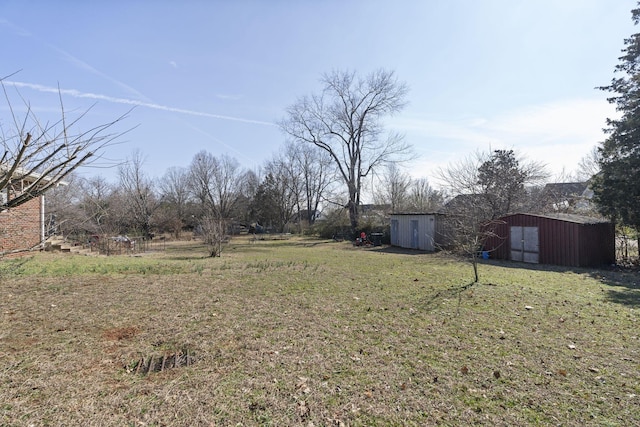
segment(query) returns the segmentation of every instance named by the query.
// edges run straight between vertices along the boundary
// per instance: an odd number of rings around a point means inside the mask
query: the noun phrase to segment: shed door
[[[419,249],[419,221],[417,220],[411,220],[410,224],[411,232],[411,248],[415,249]]]
[[[539,246],[538,227],[533,227],[511,226],[510,229],[511,253],[511,260],[532,263],[539,263]]]
[[[391,221],[391,244],[395,246],[399,246],[400,241],[399,234],[399,221],[395,219],[394,219],[392,220]]]

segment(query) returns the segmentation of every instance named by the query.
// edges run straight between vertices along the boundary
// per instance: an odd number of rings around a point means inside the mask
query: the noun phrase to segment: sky
[[[630,17],[636,0],[264,0],[206,1],[122,0],[100,1],[61,0],[55,1],[0,0],[0,72],[15,109],[24,105],[15,98],[18,92],[42,121],[60,119],[59,87],[65,111],[70,117],[88,111],[77,126],[89,128],[129,113],[113,130],[127,133],[105,151],[102,160],[81,172],[85,175],[102,175],[113,181],[117,175],[116,165],[138,151],[144,159],[144,169],[151,178],[159,178],[171,167],[187,167],[199,151],[234,157],[245,169],[257,169],[282,148],[287,138],[277,124],[299,97],[320,92],[322,74],[342,69],[365,75],[383,67],[409,86],[408,104],[401,112],[385,120],[386,129],[401,133],[414,150],[414,160],[404,167],[413,178],[425,177],[437,185],[436,171],[478,151],[514,148],[523,158],[544,163],[553,177],[576,169],[580,159],[605,138],[606,117],[616,117],[615,107],[606,101],[609,94],[595,88],[611,83],[626,38],[638,31]],[[5,99],[0,102],[0,126],[11,124]]]

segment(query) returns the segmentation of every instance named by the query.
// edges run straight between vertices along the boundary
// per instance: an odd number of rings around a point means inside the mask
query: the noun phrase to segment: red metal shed
[[[491,258],[536,263],[550,264],[575,267],[593,267],[615,263],[615,229],[614,224],[600,219],[570,214],[539,215],[518,213],[499,218],[503,222],[497,225],[495,231],[497,236],[489,238],[485,245],[485,250],[489,251]]]

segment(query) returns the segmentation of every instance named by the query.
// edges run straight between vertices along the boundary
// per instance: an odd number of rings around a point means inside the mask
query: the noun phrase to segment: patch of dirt
[[[139,328],[131,326],[129,327],[113,328],[105,330],[103,333],[103,338],[110,341],[119,341],[133,338],[135,336],[139,333]]]

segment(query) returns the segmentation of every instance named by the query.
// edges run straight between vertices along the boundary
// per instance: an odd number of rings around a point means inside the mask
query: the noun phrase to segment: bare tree
[[[47,195],[45,206],[46,214],[47,234],[57,234],[78,239],[83,239],[92,235],[117,232],[119,227],[116,223],[117,212],[113,212],[115,190],[103,177],[97,176],[85,178],[71,173],[65,180],[65,185],[60,185],[50,189]]]
[[[286,231],[285,227],[293,222],[294,218],[300,211],[302,199],[303,180],[297,168],[293,153],[285,150],[282,154],[275,156],[274,159],[267,164],[264,169],[266,176],[260,188],[266,190],[266,193],[259,190],[256,194],[257,199],[261,194],[269,196],[274,209],[271,211],[277,213],[275,226],[282,232]]]
[[[80,181],[80,205],[83,212],[83,221],[77,228],[91,234],[101,234],[117,232],[118,228],[116,224],[116,215],[112,210],[114,199],[114,188],[104,177],[98,176],[94,176]]]
[[[59,185],[52,188],[48,191],[45,206],[45,233],[47,236],[56,235],[85,234],[79,233],[80,225],[84,223],[84,215],[80,204],[82,197],[81,186],[82,178],[71,172],[65,179],[65,185]]]
[[[286,144],[285,150],[291,154],[292,171],[299,175],[301,190],[301,202],[304,206],[305,218],[309,225],[313,225],[319,213],[319,208],[322,201],[326,199],[328,191],[335,181],[333,164],[331,158],[327,152],[315,146],[307,144],[303,145],[290,142]]]
[[[161,217],[164,228],[170,229],[175,237],[179,239],[181,231],[187,222],[188,203],[190,199],[189,180],[189,174],[186,168],[173,167],[168,169],[158,183],[160,194],[160,205]]]
[[[411,184],[411,179],[409,175],[405,173],[394,163],[390,163],[386,165],[386,169],[374,191],[374,195],[377,204],[389,204],[391,207],[391,212],[398,212],[406,208],[408,204],[409,189]]]
[[[600,158],[601,158],[599,150],[597,146],[595,146],[584,156],[583,156],[578,165],[577,178],[582,181],[588,181],[597,174],[600,170]]]
[[[225,155],[217,158],[204,150],[196,154],[189,169],[190,188],[196,199],[200,204],[201,211],[199,225],[205,242],[211,250],[210,256],[219,256],[222,249],[222,243],[227,240],[228,230],[240,199],[243,174],[237,161]]]
[[[226,229],[227,230],[226,220],[208,215],[204,215],[201,219],[199,224],[204,242],[208,249],[209,257],[220,257],[222,250],[222,244],[226,241],[227,237]]]
[[[235,205],[236,217],[237,221],[243,225],[248,226],[252,222],[256,220],[251,211],[252,203],[260,185],[260,180],[259,173],[253,170],[249,170],[241,174],[239,181],[239,187],[237,200]]]
[[[123,220],[128,224],[128,228],[142,233],[144,237],[150,237],[152,234],[152,215],[158,206],[158,202],[153,183],[146,175],[143,168],[144,164],[144,160],[140,151],[136,150],[126,162],[119,167],[119,191],[121,196],[122,210],[124,214]]]
[[[407,204],[409,209],[416,212],[434,212],[443,206],[444,197],[442,192],[433,188],[429,183],[427,178],[413,179],[410,185]]]
[[[191,189],[196,198],[200,203],[205,216],[209,216],[220,219],[230,219],[238,200],[242,174],[238,162],[234,159],[225,155],[217,158],[204,150],[196,154],[189,169]]]
[[[444,239],[452,251],[468,259],[472,266],[474,275],[474,283],[479,282],[479,277],[478,262],[484,251],[484,246],[487,240],[492,237],[498,237],[495,231],[498,225],[505,222],[499,219],[487,219],[485,210],[481,208],[471,200],[466,202],[457,204],[455,210],[448,210],[445,222],[446,235]]]
[[[354,234],[358,228],[359,208],[364,178],[380,165],[398,159],[398,156],[406,155],[410,147],[405,143],[400,135],[393,133],[384,136],[382,118],[399,112],[404,106],[408,86],[397,81],[393,72],[379,70],[362,79],[352,72],[336,71],[324,75],[321,81],[324,87],[320,94],[302,97],[287,110],[287,118],[281,122],[281,128],[297,141],[314,145],[327,152],[333,161],[346,188],[351,229]]]
[[[82,165],[88,165],[100,157],[106,147],[123,133],[108,133],[115,125],[127,116],[122,116],[113,121],[84,130],[78,130],[80,121],[87,115],[88,110],[73,118],[69,118],[64,108],[60,96],[60,105],[61,115],[59,121],[52,123],[42,123],[32,109],[28,102],[15,92],[24,105],[26,112],[20,115],[16,110],[5,79],[0,79],[5,101],[9,112],[9,118],[4,124],[0,121],[0,194],[4,194],[8,197],[0,197],[0,210],[13,208],[41,195],[64,180],[68,175]]]
[[[478,255],[483,251],[486,240],[495,235],[495,229],[501,222],[500,217],[527,203],[528,192],[526,188],[526,184],[537,184],[546,177],[544,166],[536,162],[529,162],[520,158],[511,150],[497,150],[492,153],[478,152],[449,166],[445,169],[440,169],[438,173],[443,186],[453,198],[445,205],[447,216],[447,239],[453,251],[466,255],[473,265],[475,282],[479,281],[478,268]]]

